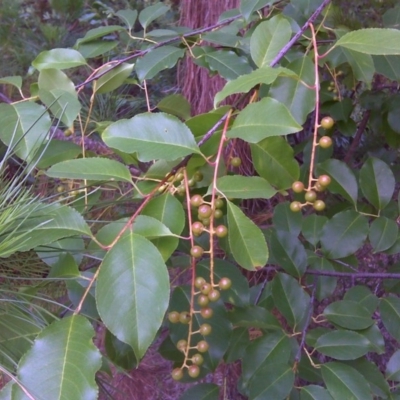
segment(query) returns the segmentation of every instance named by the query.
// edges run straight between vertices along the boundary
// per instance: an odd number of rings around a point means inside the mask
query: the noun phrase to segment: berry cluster
[[[175,174],[170,176],[165,183],[158,188],[159,193],[167,191],[167,190],[173,194],[176,192],[179,195],[183,196],[186,190],[184,182],[183,183],[184,176],[183,172],[179,171]],[[196,171],[193,175],[188,181],[188,186],[193,187],[197,182],[201,182],[204,177],[201,171]]]

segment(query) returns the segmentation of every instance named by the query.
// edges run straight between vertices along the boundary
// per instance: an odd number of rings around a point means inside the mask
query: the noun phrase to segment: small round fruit
[[[199,258],[202,257],[203,253],[204,253],[204,249],[202,247],[198,246],[193,246],[190,251],[191,256],[195,258]]]
[[[216,289],[212,289],[208,294],[208,297],[210,301],[215,302],[219,300],[220,296],[220,292]]]
[[[198,215],[201,219],[205,218],[209,218],[211,216],[212,212],[212,210],[210,206],[206,204],[202,204],[198,209]]]
[[[217,219],[222,218],[223,216],[223,211],[219,209],[215,209],[214,214],[214,218]]]
[[[227,290],[231,288],[232,284],[232,280],[226,277],[222,277],[224,278],[221,278],[218,284],[219,288],[222,290]]]
[[[205,218],[201,219],[201,220],[204,226],[209,226],[210,224],[210,218]]]
[[[197,299],[198,306],[199,305],[203,307],[208,305],[209,303],[209,299],[207,295],[201,294],[200,294]]]
[[[332,139],[328,136],[322,136],[319,141],[319,145],[321,148],[326,149],[332,146]]]
[[[199,328],[199,331],[201,335],[206,336],[210,334],[212,330],[212,328],[210,324],[204,323],[206,324],[202,324]]]
[[[169,322],[174,323],[178,323],[180,320],[180,315],[177,311],[173,311],[168,314],[168,318]]]
[[[191,316],[190,318],[190,313],[185,311],[183,312],[181,312],[179,318],[179,322],[183,324],[188,324],[190,322]]]
[[[183,196],[185,194],[186,190],[185,186],[181,185],[180,184],[177,188],[177,191],[178,195]]]
[[[193,179],[197,182],[199,182],[203,180],[203,176],[204,177],[202,172],[198,171],[196,171],[193,176]]]
[[[332,128],[334,124],[334,120],[330,117],[323,117],[320,124],[322,128],[327,129],[328,129]]]
[[[300,181],[295,181],[292,185],[292,190],[296,193],[302,193],[304,190],[304,184]]]
[[[204,278],[202,277],[196,277],[195,279],[194,286],[198,289],[200,289],[206,282]]]
[[[321,185],[319,182],[316,182],[314,186],[315,190],[318,192],[322,192],[326,190],[326,187]]]
[[[178,341],[176,346],[179,351],[184,352],[186,350],[187,346],[187,340],[182,339]]]
[[[215,200],[215,208],[219,209],[223,207],[224,205],[224,201],[220,198],[219,198]]]
[[[224,225],[220,225],[215,228],[215,235],[220,238],[223,238],[227,236],[228,232],[228,230],[226,226]]]
[[[197,349],[200,353],[204,353],[208,351],[209,347],[209,344],[204,340],[202,340],[197,343]]]
[[[199,353],[197,353],[193,355],[191,359],[192,363],[196,365],[202,365],[204,361],[204,360],[203,356]]]
[[[292,201],[294,202],[290,203],[290,210],[293,212],[298,212],[300,211],[302,207],[301,203],[297,201]]]
[[[317,181],[321,186],[326,187],[331,183],[331,178],[327,175],[322,175],[318,177],[318,181]]]
[[[178,181],[182,181],[184,178],[184,174],[181,172],[180,172],[175,175],[175,179]]]
[[[326,205],[325,206],[325,202],[321,200],[317,200],[313,205],[314,209],[317,211],[322,211],[324,210]]]
[[[213,313],[213,312],[212,308],[208,307],[205,307],[200,310],[200,312],[201,316],[205,319],[208,319],[212,317]]]
[[[201,222],[197,221],[192,224],[192,231],[195,236],[199,236],[203,233],[204,229],[204,225]]]
[[[188,369],[188,373],[190,377],[195,378],[197,378],[198,377],[200,373],[200,369],[198,365],[191,365]]]
[[[203,203],[203,199],[201,195],[197,194],[198,195],[193,195],[190,200],[190,204],[194,207],[198,207],[202,205]]]
[[[212,287],[210,283],[205,283],[201,286],[200,290],[202,294],[207,295],[209,294],[212,289]]]
[[[305,199],[307,202],[311,202],[312,203],[316,201],[317,197],[317,195],[315,191],[309,190],[311,191],[306,192],[305,195]]]
[[[188,185],[189,187],[193,187],[196,183],[196,182],[193,178],[188,180]]]
[[[59,185],[58,187],[57,185],[56,191],[59,193],[61,193],[65,191],[65,189],[63,185]]]
[[[183,377],[183,372],[181,368],[176,368],[172,371],[171,375],[174,380],[178,381],[182,379]]]
[[[232,159],[231,157],[230,164],[234,167],[238,167],[240,166],[242,162],[240,158],[238,157],[233,157]]]

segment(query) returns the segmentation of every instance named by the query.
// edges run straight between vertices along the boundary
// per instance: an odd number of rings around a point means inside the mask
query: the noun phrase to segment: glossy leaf
[[[395,179],[389,166],[384,162],[371,156],[364,164],[360,171],[360,186],[364,195],[371,204],[378,209],[381,210],[387,206],[392,197],[395,186]]]
[[[355,285],[346,292],[344,296],[344,300],[347,300],[357,302],[361,306],[368,310],[371,316],[375,311],[378,305],[379,300],[371,291],[368,287],[359,285]]]
[[[194,386],[186,391],[178,400],[194,400],[192,399],[201,400],[219,400],[219,386],[215,384],[207,383],[202,383]]]
[[[271,5],[278,1],[275,0],[242,0],[240,4],[240,11],[243,16],[246,20],[249,20],[251,16],[254,12],[259,10],[268,5]]]
[[[251,56],[257,66],[261,68],[261,67],[269,65],[279,52],[286,44],[290,39],[292,32],[289,21],[281,15],[278,15],[266,21],[261,22],[256,28],[251,36],[250,49]]]
[[[111,41],[95,40],[95,41],[87,43],[81,44],[78,49],[79,51],[83,56],[83,57],[87,59],[97,57],[100,55],[103,55],[115,48],[118,44],[118,41]]]
[[[56,69],[45,69],[40,71],[38,79],[39,90],[44,90],[51,91],[56,89],[64,91],[69,93],[77,99],[77,93],[75,87],[73,83],[65,73],[60,70]]]
[[[96,287],[96,300],[99,313],[108,329],[121,341],[128,344],[132,347],[137,359],[141,359],[152,342],[161,324],[168,306],[169,292],[169,279],[167,269],[161,256],[154,245],[142,236],[131,232],[123,237],[108,251],[101,264]]]
[[[231,340],[228,348],[224,356],[224,361],[227,363],[232,363],[240,359],[242,359],[245,355],[247,346],[251,343],[250,341],[249,332],[248,328],[235,328],[232,333]]]
[[[396,297],[387,297],[382,299],[379,308],[380,313],[383,324],[390,335],[394,338],[400,343],[400,299]]]
[[[372,397],[368,383],[364,377],[356,370],[349,366],[339,362],[330,362],[321,365],[322,375],[327,388],[334,400],[335,399],[344,399],[367,400],[372,400]]]
[[[341,48],[343,54],[345,58],[351,67],[355,78],[359,81],[364,82],[370,87],[375,71],[374,63],[371,55],[362,53],[345,48]]]
[[[370,342],[370,351],[374,352],[380,355],[385,353],[385,341],[381,332],[379,328],[375,323],[368,328],[363,330],[356,331],[360,334],[366,337]]]
[[[374,65],[377,73],[383,75],[391,80],[396,81],[400,81],[400,66],[398,61],[400,57],[396,56],[373,56]]]
[[[49,142],[51,143],[46,143],[39,147],[38,152],[40,159],[37,165],[39,168],[43,169],[47,168],[52,165],[60,162],[70,160],[75,158],[82,153],[82,148],[78,145],[72,142],[65,141],[53,139]]]
[[[320,276],[310,275],[307,282],[312,283],[316,282],[316,296],[319,301],[323,300],[330,297],[334,292],[336,288],[337,282],[337,278],[333,276]],[[309,252],[308,258],[309,268],[316,271],[328,271],[333,272],[336,270],[333,266],[326,258],[318,256],[316,253]]]
[[[282,190],[290,188],[293,182],[298,180],[300,174],[299,163],[295,160],[292,147],[281,137],[271,137],[265,139],[258,143],[250,145],[252,158],[254,167],[259,175],[265,179],[271,184],[277,188]]]
[[[234,326],[240,327],[253,328],[265,329],[272,330],[281,329],[281,325],[274,315],[273,315],[268,311],[264,308],[256,306],[249,306],[251,307],[241,308],[237,307],[228,314],[228,317]]]
[[[324,388],[320,386],[314,385],[309,385],[301,388],[300,395],[300,400],[334,400],[327,390],[327,389]]]
[[[274,213],[272,219],[276,230],[286,232],[291,234],[295,236],[299,235],[302,225],[302,217],[300,213],[293,213],[290,209],[290,205],[288,202],[284,202],[277,205],[274,209]]]
[[[239,207],[238,207],[228,200],[227,204],[228,216],[228,238],[233,257],[241,267],[250,270],[254,270],[265,265],[268,259],[268,249],[263,235],[260,229],[243,213]]]
[[[319,337],[314,348],[320,353],[338,360],[354,360],[364,355],[370,351],[368,339],[358,333],[350,331],[337,330],[325,334]]]
[[[314,214],[308,216],[303,220],[302,225],[301,232],[304,237],[311,245],[315,246],[319,243],[322,231],[325,224],[328,220],[328,218],[324,216],[321,216]]]
[[[346,329],[357,330],[365,329],[371,326],[374,322],[371,317],[371,313],[364,307],[358,304],[357,302],[348,300],[342,300],[331,303],[327,306],[324,311],[324,315],[329,321]]]
[[[191,106],[189,102],[188,102],[186,98],[179,94],[173,94],[163,98],[157,105],[157,108],[163,112],[171,114],[176,116],[184,120],[190,118],[191,112]]]
[[[111,65],[107,65],[101,68],[97,71],[97,75],[105,73],[101,77],[94,81],[93,88],[93,92],[97,94],[101,94],[109,92],[114,90],[121,86],[129,76],[133,69],[134,64],[124,63],[115,67]]]
[[[210,52],[205,55],[205,60],[208,64],[211,71],[215,71],[219,73],[219,75],[227,80],[232,80],[237,78],[242,75],[250,73],[252,69],[248,62],[247,58],[243,56],[238,56],[234,51],[220,50]]]
[[[396,241],[398,234],[398,228],[397,223],[393,220],[389,219],[385,217],[377,217],[372,223],[370,227],[369,238],[371,244],[375,253],[381,252],[386,250],[390,248]]]
[[[49,177],[67,179],[82,179],[104,181],[122,181],[132,183],[131,175],[128,168],[123,164],[111,159],[101,158],[85,158],[83,159],[67,160],[54,165],[46,172]]]
[[[326,174],[331,177],[331,183],[329,186],[329,191],[332,193],[341,195],[347,200],[356,205],[358,194],[358,187],[356,179],[351,169],[343,162],[338,160],[332,159],[328,159],[317,166],[318,175]]]
[[[98,390],[95,380],[95,375],[101,366],[101,354],[91,341],[95,334],[93,328],[87,319],[78,315],[74,315],[53,323],[42,331],[35,340],[32,347],[25,355],[18,366],[18,379],[30,395],[38,399],[48,400],[77,398],[98,399]],[[16,384],[13,388],[13,399],[27,399],[26,395]]]
[[[295,120],[285,105],[274,99],[268,97],[260,100],[259,102],[250,104],[242,110],[235,120],[232,127],[227,133],[227,137],[232,138],[240,138],[250,143],[257,143],[268,137],[285,135],[300,131],[302,128]]]
[[[87,43],[95,41],[95,40],[111,34],[115,32],[124,31],[125,31],[125,28],[119,25],[109,25],[107,26],[103,26],[92,29],[87,32],[83,38],[79,38],[76,43],[77,48],[78,47],[84,43]]]
[[[288,324],[294,329],[299,329],[302,321],[309,309],[310,305],[310,297],[301,286],[295,278],[283,273],[278,273],[273,280],[272,289],[272,294],[274,301],[276,307],[285,318]]]
[[[322,247],[328,258],[343,258],[355,253],[363,244],[368,234],[368,223],[366,218],[362,215],[354,211],[345,211],[335,214],[324,226],[322,231],[321,242]]]
[[[120,120],[112,124],[106,128],[102,135],[104,142],[109,146],[124,152],[131,153],[138,152],[138,158],[142,161],[150,161],[155,159],[172,160],[194,153],[200,152],[192,134],[188,128],[177,118],[167,114],[161,113],[142,113],[130,119]]]
[[[175,66],[179,59],[183,57],[185,53],[184,49],[182,49],[172,46],[164,46],[156,49],[148,53],[143,57],[137,60],[136,67],[135,67],[138,78],[142,81],[146,79],[150,79],[157,75],[161,71],[165,69],[171,68]]]
[[[128,29],[131,30],[133,29],[137,18],[138,14],[137,10],[125,9],[124,10],[120,10],[115,13],[116,16],[123,22],[124,22]]]
[[[123,368],[126,370],[130,370],[136,367],[138,363],[132,348],[128,345],[118,340],[110,331],[106,330],[104,342],[104,346],[108,356],[112,362],[118,366]]]
[[[77,50],[65,48],[60,48],[47,51],[41,52],[35,59],[32,63],[33,67],[40,71],[44,69],[67,69],[83,65],[86,65],[86,61],[83,57]]]
[[[388,380],[395,381],[400,381],[400,350],[396,350],[393,354],[387,364],[386,368],[385,375]]]
[[[140,12],[139,17],[139,21],[143,28],[146,30],[150,23],[156,19],[160,17],[169,11],[170,7],[167,6],[162,3],[157,3],[155,4],[145,8]]]

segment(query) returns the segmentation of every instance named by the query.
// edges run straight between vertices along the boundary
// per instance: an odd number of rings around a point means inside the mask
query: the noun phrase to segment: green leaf
[[[211,71],[215,71],[219,73],[219,75],[227,80],[232,80],[237,78],[242,75],[250,73],[252,70],[247,58],[243,56],[238,56],[234,51],[230,50],[219,50],[210,52],[205,55],[205,60],[208,64]]]
[[[386,329],[393,338],[400,342],[400,299],[396,297],[385,297],[387,298],[382,298],[380,304],[379,309],[383,325],[384,325]]]
[[[243,359],[244,355],[245,355],[247,346],[251,343],[250,341],[248,328],[235,328],[232,333],[231,340],[228,348],[224,356],[224,361],[227,363],[232,363],[240,359]]]
[[[241,209],[229,201],[227,201],[228,219],[228,238],[233,257],[241,267],[250,270],[254,270],[258,267],[263,267],[266,263],[268,259],[268,248],[261,230],[241,211]]]
[[[313,214],[304,218],[302,225],[302,234],[307,241],[312,245],[316,247],[320,240],[321,234],[324,226],[328,219],[327,217]]]
[[[54,165],[46,172],[47,176],[55,178],[68,179],[81,179],[105,181],[120,181],[132,183],[131,175],[128,168],[120,162],[111,159],[101,158],[86,158],[84,159],[77,159],[64,161]]]
[[[79,51],[85,59],[87,59],[97,57],[100,55],[104,55],[108,52],[115,48],[119,43],[118,41],[106,41],[99,40],[79,45]]]
[[[139,17],[139,21],[143,28],[146,30],[146,29],[152,21],[153,21],[166,13],[171,9],[167,6],[160,2],[153,5],[145,8],[140,12]]]
[[[129,30],[133,30],[138,14],[137,10],[125,9],[124,10],[120,10],[115,13],[115,17],[116,16],[126,25]]]
[[[342,195],[345,199],[349,201],[355,205],[357,201],[358,193],[358,187],[356,179],[354,174],[352,170],[343,162],[338,160],[333,159],[329,159],[317,165],[317,171],[318,175],[328,174],[331,178],[331,183],[329,186],[329,190],[331,193],[338,194]]]
[[[161,256],[156,247],[145,238],[131,231],[120,239],[106,254],[100,267],[96,289],[96,300],[99,313],[108,329],[121,341],[130,345],[133,349],[137,360],[141,359],[154,339],[157,332],[161,325],[169,300],[169,279],[167,269]]]
[[[327,388],[334,400],[335,399],[343,399],[366,400],[372,400],[372,394],[371,396],[369,385],[365,378],[356,370],[349,366],[339,362],[330,362],[321,365],[322,375]]]
[[[301,388],[300,393],[300,400],[334,400],[326,389],[320,386],[314,385],[309,385]]]
[[[260,177],[252,177],[236,175],[231,176],[223,176],[217,179],[217,188],[226,198],[247,199],[261,198],[268,199],[276,194],[276,190],[264,179]],[[207,194],[211,194],[212,190],[211,185],[208,190]]]
[[[191,106],[185,97],[179,94],[173,94],[163,98],[157,105],[156,107],[163,112],[171,114],[176,116],[184,120],[190,118],[191,112]]]
[[[337,278],[329,276],[318,276],[312,275],[308,277],[308,281],[311,285],[316,279],[316,296],[319,301],[330,297],[334,292],[336,288],[337,282]],[[335,270],[333,266],[326,258],[318,256],[317,254],[310,252],[308,258],[309,266],[311,270],[320,271],[327,271],[334,272]]]
[[[400,55],[400,31],[396,29],[372,28],[367,29],[362,29],[350,32],[341,37],[336,43],[334,47],[340,46],[348,49],[367,54],[376,55]]]
[[[56,69],[44,69],[39,72],[38,83],[39,90],[51,91],[55,89],[61,90],[69,93],[77,99],[77,93],[74,85],[72,81],[68,77],[65,73],[60,70]]]
[[[385,375],[387,380],[396,381],[400,381],[400,350],[396,350],[393,354],[387,364],[386,367]]]
[[[8,77],[4,77],[0,78],[0,84],[9,84],[18,88],[19,89],[21,89],[22,85],[22,77],[20,76],[6,76]]]
[[[141,82],[146,79],[150,79],[157,75],[162,70],[174,67],[180,58],[184,56],[186,50],[171,46],[165,46],[155,49],[148,53],[143,57],[137,60],[136,67],[136,72],[138,77]]]
[[[93,87],[93,92],[97,94],[101,94],[109,92],[114,90],[121,86],[129,76],[133,70],[134,64],[124,63],[115,67],[111,65],[106,65],[102,67],[98,70],[97,75],[99,75],[109,70],[110,71],[106,73],[94,82]]]
[[[9,381],[8,383],[4,385],[0,391],[0,400],[11,400],[12,398],[12,390],[14,383],[13,381]]]
[[[366,218],[362,215],[354,211],[350,210],[335,214],[324,226],[322,231],[321,242],[322,247],[328,258],[343,258],[355,253],[363,244],[368,234],[368,223]]]
[[[33,67],[40,71],[44,69],[67,69],[83,65],[86,65],[86,61],[83,57],[77,50],[65,48],[60,48],[47,51],[41,52],[35,59],[32,63]]]
[[[102,135],[103,140],[108,146],[124,152],[131,153],[137,152],[140,160],[145,162],[160,159],[172,161],[193,153],[201,153],[190,130],[177,118],[167,114],[161,113],[144,113],[137,115],[130,119],[126,119],[115,122],[106,128]]]
[[[327,318],[329,322],[336,324],[343,328],[353,330],[358,330],[365,329],[371,326],[374,322],[369,311],[364,307],[358,304],[357,302],[348,300],[341,300],[332,303],[325,308],[323,315]]]
[[[354,76],[356,80],[367,83],[370,88],[373,77],[375,73],[375,69],[373,59],[371,55],[362,53],[348,49],[342,48],[341,50],[344,56],[351,67],[353,71]]]
[[[104,345],[107,355],[113,363],[127,370],[131,370],[136,367],[137,367],[138,363],[132,348],[128,345],[118,340],[110,331],[106,330],[104,341]]]
[[[353,360],[363,356],[370,351],[369,340],[363,336],[355,332],[340,330],[329,332],[319,337],[314,347],[320,353],[338,360]]]
[[[250,307],[243,308],[237,307],[228,313],[228,317],[234,326],[241,327],[252,328],[256,328],[270,330],[274,330],[281,329],[281,325],[274,315],[273,315],[268,311],[264,308],[256,306],[248,306]]]
[[[200,383],[202,384],[197,384],[191,388],[186,391],[179,399],[180,400],[219,400],[219,386],[215,384],[207,383]]]
[[[275,227],[276,231],[280,231],[289,233],[295,236],[298,236],[301,230],[302,222],[302,218],[301,213],[294,213],[290,210],[290,206],[289,202],[283,202],[275,206],[273,215],[272,220]]]
[[[366,198],[373,206],[379,210],[381,210],[387,206],[391,199],[395,188],[395,179],[393,173],[387,164],[379,159],[370,156],[364,164],[360,171],[360,186],[363,193]]]
[[[257,66],[262,67],[270,64],[272,60],[276,57],[279,52],[287,43],[290,39],[292,32],[291,26],[288,20],[281,15],[277,15],[272,18],[259,24],[254,31],[251,37],[250,46],[250,50],[251,56]]]
[[[0,139],[8,146],[13,148],[16,155],[24,160],[29,161],[33,159],[35,152],[45,139],[51,126],[50,118],[44,107],[35,103],[29,102],[22,102],[11,105],[9,104],[0,104],[0,120],[2,121],[0,135]]]
[[[37,153],[40,155],[40,159],[38,165],[37,163],[38,168],[45,169],[52,165],[57,163],[75,158],[82,153],[82,148],[76,144],[72,142],[60,140],[53,139],[49,142],[44,144],[39,148]]]
[[[301,328],[300,325],[310,307],[310,297],[304,290],[295,278],[283,273],[279,273],[273,278],[272,289],[272,294],[274,301],[276,307],[285,318],[287,322],[294,330]]]
[[[300,131],[302,128],[295,120],[285,105],[274,99],[267,97],[258,102],[249,104],[239,113],[227,135],[230,138],[240,138],[250,143],[257,143],[268,137],[285,135]]]
[[[316,91],[305,85],[306,84],[312,87],[315,79],[314,64],[309,57],[303,57],[293,61],[286,66],[289,69],[295,72],[299,76],[294,79],[291,77],[278,77],[272,85],[269,91],[269,96],[283,103],[289,110],[294,118],[300,125],[304,124],[309,113],[315,109],[315,92]]]
[[[249,21],[251,16],[254,12],[259,10],[267,6],[267,5],[271,5],[277,2],[277,0],[242,0],[240,4],[240,11],[244,18],[248,21]]]
[[[400,81],[400,69],[399,56],[373,56],[373,60],[376,72],[377,73],[383,75],[389,79],[395,81]]]
[[[253,164],[258,174],[278,189],[283,190],[290,188],[293,182],[299,179],[300,173],[299,163],[294,159],[292,147],[281,137],[271,137],[265,139],[258,143],[250,145]]]
[[[359,305],[367,309],[371,316],[375,311],[379,302],[379,300],[371,291],[367,286],[356,285],[351,288],[346,292],[344,296],[344,300],[354,301]]]
[[[74,315],[53,323],[42,331],[35,340],[33,346],[25,355],[18,366],[17,374],[19,381],[33,398],[46,400],[65,399],[80,399],[84,395],[84,399],[98,399],[98,390],[95,380],[95,373],[101,368],[101,354],[92,342],[95,332],[88,320],[82,316]],[[26,395],[16,384],[13,388],[13,399],[27,399]]]
[[[107,26],[103,26],[89,30],[85,35],[84,37],[77,40],[75,46],[79,48],[83,43],[93,42],[95,40],[111,34],[112,33],[122,31],[126,31],[124,30],[126,29],[119,25],[111,25]]]
[[[389,219],[385,217],[377,217],[372,223],[370,227],[369,238],[371,244],[373,248],[374,253],[382,252],[390,248],[396,241],[398,234],[398,228],[397,223],[393,220]]]

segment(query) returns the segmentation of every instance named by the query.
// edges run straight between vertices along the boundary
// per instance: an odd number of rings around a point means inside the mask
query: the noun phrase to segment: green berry
[[[177,311],[173,311],[168,314],[168,320],[172,323],[178,323],[180,320],[180,315]]]
[[[300,211],[302,207],[301,203],[297,201],[293,201],[290,205],[290,210],[293,212],[298,212]]]
[[[296,193],[300,193],[304,191],[304,185],[301,181],[297,181],[292,184],[292,190]]]
[[[199,258],[202,257],[203,253],[204,253],[204,249],[202,247],[195,245],[197,246],[193,246],[190,251],[191,256],[195,258]]]
[[[192,196],[190,200],[190,204],[194,207],[198,207],[202,205],[203,204],[203,200],[202,196],[197,194],[197,195]]]

